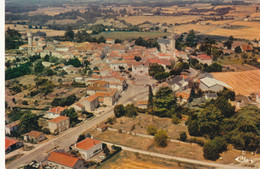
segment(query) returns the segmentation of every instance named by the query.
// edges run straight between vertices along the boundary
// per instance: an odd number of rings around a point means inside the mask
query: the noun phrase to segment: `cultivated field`
[[[234,26],[234,25],[238,28],[228,28],[230,29],[224,28],[219,28],[209,32],[207,34],[211,35],[224,36],[228,36],[226,37],[233,36],[234,36],[234,38],[248,39],[249,40],[260,39],[260,22],[246,21],[236,21],[229,24]]]
[[[100,36],[104,36],[106,38],[111,39],[109,38],[114,39],[128,40],[137,39],[138,37],[147,38],[156,38],[165,36],[169,35],[169,33],[157,32],[120,32],[114,31],[116,32],[103,32],[98,35],[98,37]]]
[[[226,83],[233,88],[236,94],[249,95],[252,93],[255,93],[260,92],[260,70],[254,70],[250,71],[234,72],[228,72],[212,73],[214,77],[215,78]]]
[[[178,169],[183,169],[195,167],[194,165],[187,164],[175,162],[164,159],[159,158],[141,154],[139,154],[127,151],[123,151],[121,152],[105,162],[106,163],[101,164],[97,169],[146,169],[159,169],[157,168],[164,169],[173,169],[171,168]],[[203,169],[206,167],[202,167],[196,166],[196,169]]]
[[[120,18],[121,20],[125,20],[125,21],[134,25],[140,24],[145,22],[147,21],[153,23],[164,23],[166,22],[168,24],[182,23],[186,23],[191,21],[201,19],[201,16],[189,15],[186,15],[182,16],[132,16]]]
[[[25,34],[30,30],[33,33],[35,33],[39,31],[41,32],[45,32],[47,37],[56,36],[64,36],[65,31],[61,30],[57,30],[45,29],[46,28],[40,29],[30,29],[29,30],[28,25],[18,25],[18,23],[15,27],[15,24],[7,24],[5,25],[5,29],[6,31],[9,26],[10,29],[14,29],[18,31],[20,32],[18,33]]]
[[[171,119],[169,118],[160,118],[155,116],[144,114],[139,114],[137,117],[133,118],[125,117],[117,118],[116,123],[110,126],[112,127],[112,128],[125,130],[129,131],[133,128],[132,132],[137,133],[143,134],[147,134],[147,132],[146,130],[148,125],[152,125],[156,127],[158,129],[166,129],[167,133],[168,131],[168,136],[173,139],[178,139],[179,137],[180,132],[184,131],[187,133],[188,133],[187,126],[186,126],[182,124],[176,125],[172,124]]]

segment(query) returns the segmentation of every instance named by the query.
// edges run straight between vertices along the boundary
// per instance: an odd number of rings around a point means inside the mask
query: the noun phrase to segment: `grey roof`
[[[199,79],[207,77],[212,78],[213,78],[213,75],[209,73],[201,73],[198,77]]]
[[[159,38],[157,41],[158,43],[169,44],[170,44],[170,39],[166,38],[168,39]]]
[[[165,82],[168,83],[166,84],[172,85],[177,83],[181,81],[183,79],[179,76],[180,75],[176,76],[173,78]]]
[[[219,96],[215,93],[207,93],[206,95],[210,98],[217,98]]]

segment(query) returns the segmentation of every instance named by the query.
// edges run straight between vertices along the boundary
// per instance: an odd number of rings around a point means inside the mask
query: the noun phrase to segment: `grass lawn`
[[[107,39],[113,39],[128,40],[137,39],[138,37],[147,38],[156,38],[170,35],[170,33],[158,32],[135,32],[137,31],[125,32],[116,31],[114,32],[103,32],[98,35],[96,35],[97,37],[102,36],[103,36]]]

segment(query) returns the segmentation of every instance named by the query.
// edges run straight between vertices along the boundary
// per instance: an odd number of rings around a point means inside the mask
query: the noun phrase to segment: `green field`
[[[97,37],[102,36],[103,36],[107,39],[113,39],[128,40],[137,39],[138,37],[147,38],[156,38],[170,35],[170,33],[158,32],[141,32],[131,31],[127,32],[116,31],[112,32],[103,32],[98,35],[96,35]]]

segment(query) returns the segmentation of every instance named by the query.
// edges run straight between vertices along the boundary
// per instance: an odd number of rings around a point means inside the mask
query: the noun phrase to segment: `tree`
[[[135,56],[134,58],[137,62],[141,61],[142,58],[139,56]]]
[[[154,143],[158,146],[162,147],[166,147],[167,145],[167,141],[168,137],[166,131],[164,130],[160,130],[155,134],[154,139]]]
[[[220,130],[220,125],[222,121],[224,118],[224,116],[218,108],[211,104],[210,105],[203,109],[202,109],[198,115],[198,121],[200,133],[205,136],[209,136],[212,138],[218,135]]]
[[[114,107],[114,113],[117,118],[121,117],[125,115],[125,110],[123,105],[121,104],[117,105]]]
[[[38,61],[35,66],[34,68],[34,72],[37,73],[42,73],[42,72],[44,68],[44,67],[41,61]]]
[[[152,125],[148,125],[147,128],[147,133],[150,135],[154,135],[158,132],[157,131],[156,127]]]
[[[186,132],[181,132],[180,135],[180,140],[185,142],[187,138],[187,136]]]
[[[152,63],[154,64],[149,65],[149,75],[153,77],[154,77],[156,73],[163,72],[165,72],[164,68],[162,68],[164,67],[156,63]]]
[[[66,116],[70,118],[70,126],[73,127],[79,122],[77,113],[76,112],[74,108],[69,108],[71,109],[66,109],[63,111],[61,113],[62,116]]]
[[[11,29],[8,27],[6,32],[5,33],[5,48],[6,50],[13,49],[18,49],[20,45],[21,46],[23,43],[23,42],[21,38],[21,34],[17,31],[13,29]]]
[[[122,40],[119,39],[115,39],[115,44],[120,43],[122,43]]]
[[[240,46],[236,46],[238,47],[235,47],[235,53],[242,53],[242,50]]]
[[[186,45],[190,47],[195,47],[197,44],[197,39],[195,31],[192,29],[192,31],[191,29],[187,35],[185,46]]]
[[[104,36],[100,36],[97,41],[98,44],[102,43],[106,43],[106,38],[105,40]]]
[[[180,123],[180,118],[178,118],[174,113],[172,116],[172,123],[176,125]]]
[[[64,64],[69,65],[73,65],[75,67],[81,67],[82,66],[81,63],[78,58],[75,57],[70,59]]]
[[[216,160],[219,158],[219,153],[221,153],[227,149],[227,144],[224,138],[217,137],[213,140],[209,141],[208,142],[204,144],[203,151],[204,152],[203,156],[207,159],[215,161]]]
[[[153,94],[151,85],[149,85],[149,89],[148,100],[148,106],[149,108],[153,107]]]
[[[129,117],[133,117],[137,116],[137,108],[133,106],[135,105],[132,104],[127,104],[129,105],[125,106],[124,110],[125,108],[125,116]]]
[[[21,121],[20,125],[21,133],[26,133],[32,130],[40,130],[40,128],[38,124],[38,120],[40,116],[36,116],[38,115],[31,113],[30,111],[26,111],[28,112],[25,112],[22,116],[20,120]]]
[[[71,27],[68,27],[68,28],[65,32],[64,36],[65,40],[69,41],[73,41],[74,39],[74,33]]]
[[[188,123],[188,131],[191,136],[201,136],[201,134],[199,128],[198,120],[196,119],[192,120]]]
[[[86,138],[84,134],[80,134],[77,140],[77,143],[85,139]]]

